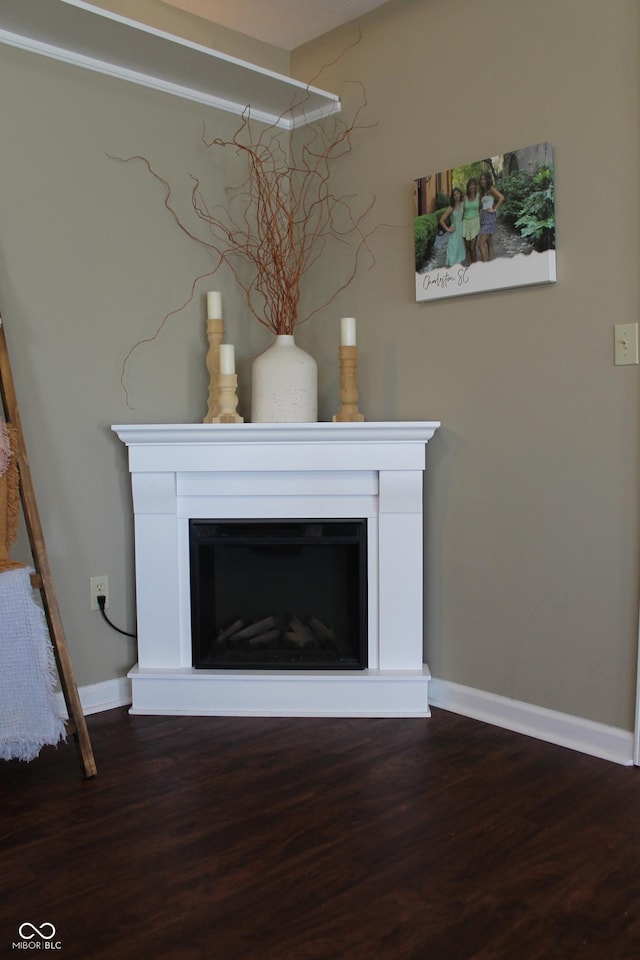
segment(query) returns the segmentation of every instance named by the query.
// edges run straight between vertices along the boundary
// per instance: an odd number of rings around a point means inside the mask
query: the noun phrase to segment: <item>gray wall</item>
[[[63,620],[79,685],[90,684],[124,675],[136,660],[135,643],[113,632],[89,606],[89,577],[107,575],[110,581],[110,617],[129,632],[135,628],[132,511],[125,449],[109,427],[120,422],[200,422],[207,410],[205,291],[224,288],[229,340],[238,343],[240,376],[247,381],[242,361],[266,347],[268,335],[253,322],[239,335],[244,313],[239,295],[228,278],[202,278],[188,307],[168,320],[160,337],[135,351],[127,368],[128,406],[120,382],[123,360],[139,339],[153,337],[167,312],[178,309],[190,296],[193,280],[215,266],[215,261],[178,229],[163,204],[164,191],[140,163],[122,164],[109,156],[145,155],[174,186],[181,209],[188,212],[193,173],[212,186],[211,202],[224,202],[224,184],[242,179],[233,156],[209,158],[200,140],[204,123],[210,136],[230,136],[238,125],[238,117],[0,45],[0,114],[3,120],[3,174],[0,184],[0,302],[42,522]],[[23,531],[18,556],[28,559]]]
[[[605,8],[599,0],[543,0],[533,5],[500,0],[396,0],[360,21],[361,42],[323,75],[321,84],[353,102],[358,92],[347,80],[364,82],[374,129],[363,133],[342,177],[363,196],[377,195],[376,219],[406,228],[381,231],[374,239],[375,267],[363,272],[335,304],[335,313],[358,316],[362,409],[370,419],[440,419],[444,425],[428,449],[426,655],[433,676],[628,729],[632,728],[638,610],[638,367],[613,367],[613,323],[638,321],[638,299],[639,57],[640,8],[635,0],[617,0]],[[415,304],[411,227],[413,178],[478,158],[546,140],[554,146],[557,191],[558,279],[556,284]],[[305,80],[358,37],[353,24],[293,53],[293,74]],[[324,316],[304,331],[312,350],[330,360],[333,349]]]
[[[638,606],[638,367],[614,368],[612,324],[637,320],[639,247],[635,187],[639,174],[639,9],[635,0],[617,0],[606,8],[596,0],[541,0],[534,6],[502,0],[395,0],[361,21],[362,41],[316,82],[343,97],[348,112],[358,91],[345,80],[364,81],[374,128],[364,132],[339,175],[346,191],[378,196],[374,220],[397,226],[379,231],[371,241],[376,265],[362,272],[332,306],[300,330],[299,341],[320,360],[322,419],[330,418],[337,404],[336,341],[340,315],[357,315],[361,361],[361,406],[368,419],[441,419],[444,424],[428,450],[426,655],[434,676],[629,729],[632,725]],[[250,359],[266,344],[264,332],[245,316],[240,297],[227,276],[199,281],[194,302],[168,322],[160,338],[136,350],[128,368],[131,409],[119,385],[122,359],[137,340],[152,336],[163,316],[188,298],[193,278],[208,270],[212,261],[177,229],[163,206],[163,192],[140,165],[121,165],[106,155],[145,154],[187,199],[190,172],[206,174],[213,188],[238,174],[231,161],[208,161],[199,139],[203,121],[218,133],[231,134],[236,122],[225,114],[0,46],[0,109],[3,120],[3,177],[0,186],[0,297],[45,535],[79,684],[120,677],[135,660],[135,644],[111,631],[88,607],[88,576],[109,575],[112,619],[131,630],[134,624],[133,539],[126,455],[108,425],[120,422],[198,422],[206,409],[204,291],[222,288],[230,340],[236,341],[246,415]],[[558,283],[425,304],[413,302],[411,181],[421,174],[543,140],[554,144],[557,182]],[[353,24],[293,53],[293,74],[306,80],[355,37]],[[311,303],[326,286],[326,275],[313,275],[304,296]]]

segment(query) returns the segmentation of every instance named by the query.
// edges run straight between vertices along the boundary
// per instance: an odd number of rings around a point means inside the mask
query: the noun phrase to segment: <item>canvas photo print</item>
[[[553,154],[551,144],[544,142],[462,165],[458,167],[421,177],[414,181],[414,226],[416,301],[425,301],[493,290],[555,281],[555,218]]]

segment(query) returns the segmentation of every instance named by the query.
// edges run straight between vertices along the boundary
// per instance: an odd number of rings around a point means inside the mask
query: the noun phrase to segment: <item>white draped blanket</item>
[[[56,676],[54,655],[43,611],[34,599],[28,568],[19,568],[0,573],[0,759],[17,759],[28,761],[36,757],[44,745],[57,743],[65,737],[64,719],[59,715],[54,691]]]

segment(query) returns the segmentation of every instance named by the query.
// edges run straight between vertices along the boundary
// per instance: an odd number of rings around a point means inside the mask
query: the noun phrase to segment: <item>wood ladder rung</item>
[[[31,577],[31,584],[34,589],[39,589],[55,657],[61,686],[75,740],[79,750],[83,772],[87,778],[95,776],[97,770],[84,715],[80,701],[51,573],[26,450],[2,318],[0,316],[0,397],[6,421],[16,430],[17,450],[13,451],[18,467],[20,498],[29,539],[35,572]]]

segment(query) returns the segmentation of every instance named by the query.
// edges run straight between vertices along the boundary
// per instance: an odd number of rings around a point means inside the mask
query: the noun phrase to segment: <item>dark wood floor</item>
[[[640,773],[438,710],[430,720],[174,718],[130,717],[124,709],[88,718],[99,773],[94,781],[82,781],[74,745],[45,750],[32,764],[0,763],[0,956],[14,956],[20,923],[54,923],[62,960],[343,960],[638,960],[640,956]]]

